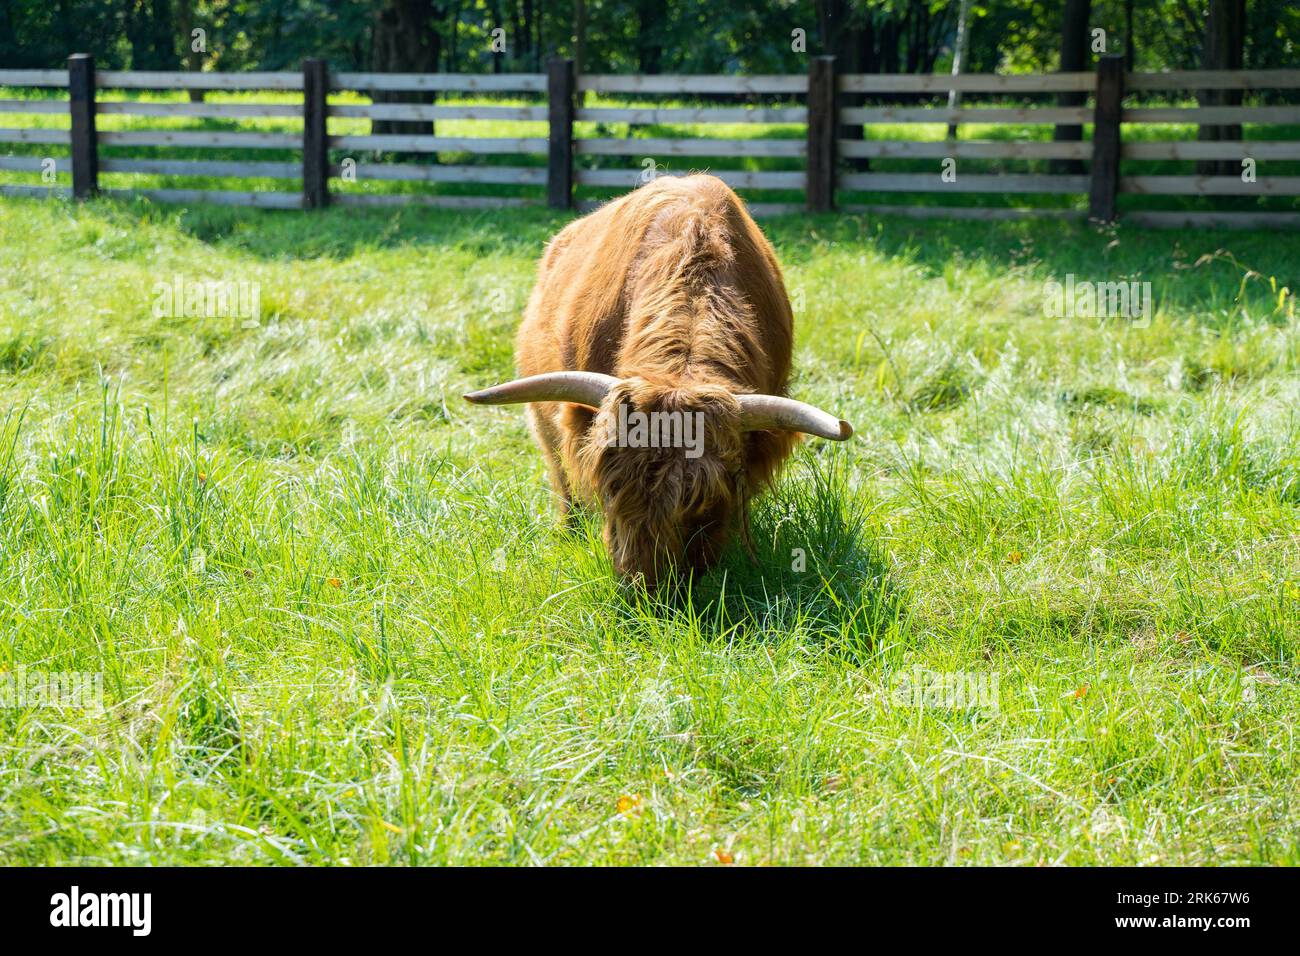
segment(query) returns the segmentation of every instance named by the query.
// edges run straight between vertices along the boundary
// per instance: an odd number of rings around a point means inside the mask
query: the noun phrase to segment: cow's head
[[[747,451],[754,432],[799,432],[842,441],[853,435],[850,424],[812,406],[781,396],[730,392],[721,386],[704,383],[664,383],[585,372],[555,372],[520,379],[467,395],[466,399],[477,404],[564,402],[587,407],[596,413],[590,427],[567,447],[566,462],[581,492],[600,503],[605,518],[604,539],[619,575],[628,578],[640,575],[652,589],[668,567],[705,570],[719,559],[736,517],[745,508]]]

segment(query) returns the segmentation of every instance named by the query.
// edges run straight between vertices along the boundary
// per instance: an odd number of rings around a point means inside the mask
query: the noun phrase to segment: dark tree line
[[[786,72],[806,69],[806,54],[834,52],[847,70],[865,72],[928,72],[950,68],[960,0],[564,0],[0,0],[0,66],[57,67],[70,52],[91,52],[107,67],[145,69],[294,69],[308,56],[323,56],[338,70],[537,71],[551,53],[573,56],[592,72]],[[1090,69],[1094,61],[1092,29],[1105,30],[1107,52],[1124,52],[1138,69],[1193,68],[1217,64],[1264,68],[1294,65],[1300,37],[1300,5],[1291,0],[969,0],[969,46],[963,67],[967,71]],[[192,30],[203,30],[203,50],[193,50]],[[801,51],[793,33],[802,30],[806,38]]]

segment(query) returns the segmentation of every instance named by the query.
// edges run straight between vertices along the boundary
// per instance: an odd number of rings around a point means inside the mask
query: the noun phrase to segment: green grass
[[[671,603],[623,592],[612,578],[596,522],[566,534],[553,521],[542,468],[517,409],[467,408],[459,394],[511,374],[511,341],[543,241],[565,220],[540,210],[472,214],[416,209],[288,213],[0,199],[0,668],[102,673],[105,709],[0,708],[0,863],[773,863],[1300,863],[1297,753],[1300,622],[1300,334],[1289,289],[1300,288],[1294,241],[1270,233],[1146,232],[1060,223],[923,223],[839,216],[768,221],[798,310],[795,394],[842,413],[858,430],[847,445],[808,441],[757,514],[758,566],[738,553]],[[1065,277],[1151,280],[1157,309],[1151,324],[1046,317],[1042,283]],[[153,286],[177,275],[259,283],[262,320],[154,317]],[[915,667],[998,680],[997,707],[903,706],[892,690]]]

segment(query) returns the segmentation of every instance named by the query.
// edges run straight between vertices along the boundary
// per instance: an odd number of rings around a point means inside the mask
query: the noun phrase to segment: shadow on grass
[[[295,261],[326,257],[345,258],[362,251],[383,249],[462,250],[485,256],[508,254],[536,258],[547,240],[575,215],[543,208],[481,209],[448,209],[415,205],[377,208],[335,207],[308,213],[206,204],[172,205],[140,200],[128,201],[103,197],[94,203],[95,212],[116,223],[140,222],[162,225],[205,244],[266,261]]]
[[[821,216],[789,215],[763,220],[762,225],[787,267],[808,263],[823,255],[827,244],[870,247],[889,259],[918,265],[928,277],[944,276],[955,264],[982,265],[995,275],[1016,271],[1063,281],[1068,274],[1091,281],[1150,280],[1156,304],[1211,316],[1230,306],[1249,269],[1259,276],[1244,286],[1250,313],[1268,315],[1278,287],[1300,287],[1300,271],[1289,245],[1268,231],[1146,230],[1128,223],[1113,227],[1051,220],[995,221],[914,220],[902,217],[841,213]],[[549,238],[575,215],[536,207],[499,210],[445,209],[414,206],[365,209],[337,207],[308,213],[195,204],[183,207],[103,198],[92,208],[116,223],[151,222],[161,224],[208,245],[268,261],[292,261],[325,257],[345,258],[362,251],[407,248],[436,255],[441,250],[460,250],[484,257],[504,254],[533,260]],[[971,194],[965,198],[978,205],[1006,200],[1000,195]],[[951,204],[953,197],[934,193],[924,201]],[[1233,257],[1215,253],[1229,248]],[[908,206],[921,201],[907,196]]]
[[[880,551],[866,536],[866,503],[848,488],[848,465],[836,461],[826,464],[808,456],[789,472],[779,486],[753,506],[751,518],[756,560],[752,560],[742,542],[733,542],[718,567],[702,576],[677,579],[652,598],[642,593],[625,605],[627,615],[688,616],[706,640],[767,640],[778,634],[801,633],[858,663],[909,631],[912,604]]]
[[[815,216],[783,216],[763,221],[763,229],[776,246],[786,267],[813,262],[830,247],[861,245],[891,260],[916,265],[928,279],[948,276],[956,263],[963,268],[981,267],[990,274],[1012,274],[1063,282],[1073,273],[1077,281],[1150,281],[1155,308],[1191,313],[1202,323],[1216,328],[1246,313],[1280,325],[1286,321],[1278,308],[1277,289],[1300,287],[1300,265],[1280,233],[1261,230],[1147,229],[1122,221],[1116,226],[1042,219],[1008,221],[920,220],[874,214],[839,214]]]

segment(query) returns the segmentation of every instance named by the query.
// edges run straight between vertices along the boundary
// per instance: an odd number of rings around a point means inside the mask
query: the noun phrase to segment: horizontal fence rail
[[[120,89],[251,90],[302,90],[303,82],[301,74],[264,72],[222,73],[147,71],[99,71],[95,73],[96,88]]]
[[[1092,111],[1084,107],[1039,107],[1031,108],[1009,107],[981,108],[910,108],[882,107],[878,108],[844,108],[839,111],[840,123],[847,125],[882,123],[941,123],[1034,124],[1083,123],[1092,119]]]
[[[1234,90],[1283,89],[1300,89],[1300,70],[1294,69],[1269,70],[1199,71],[1171,71],[1127,74],[1125,86],[1129,89],[1143,91],[1158,90],[1230,89]]]
[[[842,92],[875,93],[946,93],[950,91],[1002,93],[1028,93],[1070,91],[1090,91],[1096,88],[1096,75],[1092,73],[1058,73],[1050,74],[1001,75],[995,74],[962,74],[958,75],[936,74],[854,74],[841,76],[837,88]]]
[[[615,123],[622,122],[633,124],[701,124],[724,123],[806,123],[808,114],[807,109],[802,107],[782,108],[705,108],[683,107],[655,108],[597,108],[579,108],[576,112],[576,118],[580,121]]]
[[[25,87],[56,87],[67,88],[69,84],[69,70],[8,70],[0,69],[0,86]]]
[[[546,92],[546,74],[500,74],[478,75],[456,74],[339,73],[331,77],[331,90],[430,92]]]
[[[1139,174],[1119,175],[1116,187],[1120,194],[1182,196],[1300,196],[1300,176],[1269,175],[1239,172],[1247,166],[1276,161],[1300,162],[1300,141],[1280,141],[1221,138],[1201,141],[1126,142],[1119,149],[1121,159],[1133,161],[1196,161],[1199,169],[1197,175]],[[1300,89],[1300,70],[1242,70],[1234,71],[1178,71],[1125,74],[1125,88],[1137,91],[1192,91],[1209,89],[1243,91]],[[1230,106],[1171,108],[1139,107],[1122,111],[1123,123],[1190,123],[1219,132],[1234,128],[1239,137],[1241,124],[1280,124],[1300,122],[1300,106]],[[1199,213],[1201,225],[1256,225],[1267,223],[1295,228],[1296,216],[1291,213],[1230,213],[1216,212]],[[1150,211],[1134,220],[1145,225],[1197,224],[1196,214],[1166,215]],[[1211,160],[1233,167],[1234,175],[1203,173],[1199,166]]]
[[[578,78],[577,89],[582,92],[611,93],[706,94],[794,94],[807,93],[808,77],[795,75],[742,76],[726,74],[707,75],[589,75]]]
[[[967,174],[959,177],[962,191],[986,193],[1083,193],[1088,191],[1089,180],[1087,176],[1015,174]],[[916,174],[866,173],[840,176],[840,185],[851,190],[890,192],[949,192],[952,185],[935,177],[918,178]]]
[[[162,202],[212,203],[274,208],[424,205],[449,208],[592,207],[596,200],[575,198],[575,189],[629,190],[658,175],[683,175],[686,167],[703,168],[745,193],[803,193],[803,202],[750,200],[756,215],[837,208],[837,193],[933,196],[940,193],[1087,196],[1087,209],[839,203],[847,211],[929,218],[1006,219],[1027,216],[1108,221],[1119,217],[1117,196],[1300,197],[1300,176],[1253,168],[1256,164],[1300,163],[1300,142],[1276,134],[1241,139],[1243,127],[1300,125],[1300,105],[1124,105],[1131,93],[1300,90],[1300,70],[1125,72],[1119,57],[1102,57],[1096,71],[1043,74],[836,74],[832,57],[811,57],[806,75],[575,75],[571,61],[554,59],[543,73],[465,74],[330,73],[322,60],[307,60],[300,72],[97,71],[90,56],[75,55],[64,70],[0,70],[0,86],[40,90],[39,99],[0,99],[0,145],[65,147],[70,155],[53,159],[55,172],[72,174],[72,186],[5,184],[0,191],[9,195],[136,196]],[[1300,212],[1130,210],[1124,217],[1142,225],[1300,226]],[[99,174],[301,182],[278,189],[99,188]],[[515,186],[541,195],[437,195],[369,191],[355,183]],[[535,124],[540,130],[509,136],[444,135],[435,125],[445,121]],[[220,129],[99,127],[100,116],[228,122]],[[1125,128],[1194,125],[1213,134],[1196,139],[1153,140]],[[50,158],[32,155],[0,155],[0,172],[49,174]],[[133,149],[253,152],[244,159],[121,155]],[[900,138],[881,127],[947,124],[949,138]],[[996,127],[1057,126],[1053,140],[1001,138]],[[277,102],[204,102],[203,93],[276,93]],[[752,126],[786,127],[747,137],[738,129],[673,135],[671,127]],[[69,116],[67,129],[4,122],[10,115]],[[132,98],[136,91],[193,91],[192,102]],[[957,106],[935,100],[952,92],[975,94],[994,102]],[[525,100],[521,103],[457,103],[460,94]],[[956,127],[993,126],[982,138],[956,138]],[[1197,171],[1169,174],[1150,163],[1194,163]],[[773,169],[713,168],[714,161],[737,164],[753,159]],[[702,98],[705,104],[638,102],[643,98]],[[370,103],[330,102],[331,93],[372,98]],[[1252,175],[1229,175],[1232,164],[1252,165]],[[265,120],[272,129],[237,128],[241,123]],[[604,105],[601,96],[626,98],[624,105]],[[1014,171],[1000,171],[1003,163],[1029,163]],[[370,133],[356,133],[357,120],[370,123]]]

